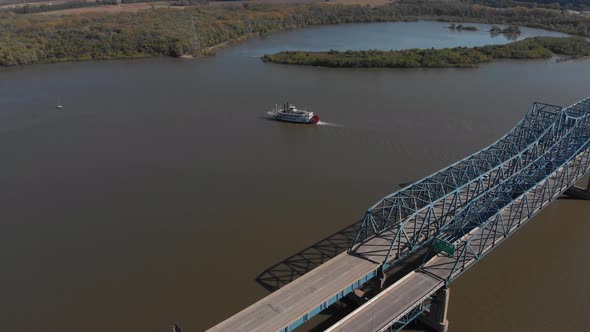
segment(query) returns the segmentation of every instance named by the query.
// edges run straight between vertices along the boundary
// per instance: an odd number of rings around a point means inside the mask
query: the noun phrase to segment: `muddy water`
[[[590,94],[590,61],[507,61],[484,65],[478,69],[346,70],[281,66],[261,63],[258,57],[264,53],[286,49],[443,47],[507,42],[484,33],[450,32],[437,22],[324,27],[279,34],[226,49],[214,58],[195,60],[166,59],[92,62],[34,66],[0,71],[0,216],[0,327],[7,331],[163,331],[175,320],[187,331],[201,331],[268,294],[254,279],[265,269],[357,220],[380,197],[397,189],[399,183],[415,180],[481,148],[505,133],[526,111],[533,100],[568,105]],[[454,331],[481,329],[482,320],[487,330],[582,330],[587,321],[589,286],[581,282],[590,272],[583,254],[590,249],[589,204],[560,200],[453,285],[450,317]],[[267,121],[263,116],[273,104],[288,101],[317,112],[328,125],[311,127]],[[526,35],[554,34],[537,30],[525,30]],[[64,109],[54,109],[58,98]]]
[[[587,201],[559,200],[542,212],[536,218],[453,284],[449,318],[453,331],[586,331],[589,322],[590,304],[582,299],[590,296],[590,287],[588,283],[590,276],[590,263],[587,258],[587,254],[590,238],[590,205]]]

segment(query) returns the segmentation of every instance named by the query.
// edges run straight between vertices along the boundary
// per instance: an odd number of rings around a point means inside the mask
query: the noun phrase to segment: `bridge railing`
[[[536,140],[555,120],[562,108],[554,105],[534,103],[522,120],[508,133],[488,147],[461,160],[436,173],[383,198],[368,210],[352,244],[351,249],[356,245],[364,242],[371,237],[378,234],[437,202],[449,197],[455,193],[459,187],[481,180],[481,175],[513,156]]]
[[[358,244],[403,220],[408,216],[449,195],[460,186],[477,180],[480,175],[512,156],[535,140],[555,119],[562,108],[554,105],[534,103],[525,116],[511,131],[488,147],[477,152],[453,164],[448,167],[383,198],[368,210],[351,248]]]
[[[515,229],[538,213],[545,206],[561,195],[566,190],[572,186],[590,170],[590,115],[586,117],[577,123],[576,129],[568,134],[566,139],[561,140],[557,146],[524,171],[507,181],[506,187],[512,189],[519,187],[522,191],[518,192],[515,198],[514,192],[500,191],[490,193],[478,204],[472,204],[476,208],[466,209],[455,228],[449,229],[456,240],[457,255],[451,263],[447,264],[447,284],[452,281],[493,248],[502,240],[508,237]],[[430,268],[439,270],[444,267],[437,266]],[[429,268],[424,266],[421,268],[428,272]]]
[[[575,157],[578,150],[583,148],[586,143],[586,136],[590,130],[590,106],[581,117],[573,117],[572,113],[577,116],[581,112],[571,112],[569,108],[564,110],[565,121],[557,122],[564,126],[564,130],[556,130],[557,137],[547,136],[548,141],[551,145],[542,153],[538,154],[527,164],[512,176],[508,178],[470,202],[453,218],[453,223],[441,227],[440,232],[461,231],[463,234],[454,234],[455,238],[464,236],[467,225],[478,225],[482,222],[487,221],[490,215],[495,213],[496,209],[512,201],[538,183],[546,179],[553,171],[571,158]]]
[[[454,231],[454,237],[459,238],[466,234],[471,226],[477,227],[480,223],[485,221],[499,209],[521,196],[525,192],[548,177],[559,167],[569,159],[575,157],[575,152],[585,144],[584,137],[581,140],[579,135],[584,135],[588,129],[589,116],[582,121],[578,122],[578,125],[574,127],[546,152],[513,176],[507,179],[497,186],[496,190],[489,191],[477,199],[471,202],[454,218],[454,222],[448,227],[440,229],[445,232]]]
[[[476,215],[481,212],[480,217],[485,218],[484,222],[476,225],[469,223],[461,224],[462,228],[448,229],[449,240],[461,236],[455,243],[457,247],[457,255],[440,264],[440,261],[424,263],[419,269],[427,274],[443,281],[447,285],[515,231],[522,224],[530,219],[543,208],[590,171],[590,115],[574,119],[571,112],[565,111],[564,115],[569,129],[564,131],[562,136],[556,136],[557,141],[552,141],[551,149],[547,149],[534,160],[512,177],[506,179],[496,187],[493,193],[487,191],[477,203],[471,203],[470,215]],[[411,311],[411,315],[394,318],[385,326],[402,327],[417,316],[429,302],[421,298],[409,306],[407,312]],[[433,296],[436,289],[428,293],[427,297]],[[447,274],[446,279],[439,276]],[[585,113],[590,113],[590,106]],[[490,216],[490,211],[495,211]],[[515,194],[514,189],[518,189]],[[445,271],[441,272],[442,267]]]
[[[432,239],[430,235],[437,233],[440,227],[447,224],[453,217],[457,209],[462,208],[464,202],[474,199],[499,184],[503,179],[508,178],[533,161],[555,143],[575,122],[563,109],[550,125],[537,139],[511,158],[482,174],[475,180],[457,188],[450,196],[443,198],[418,212],[410,216],[387,231],[391,240],[389,248],[384,255],[383,262],[384,268],[403,259]],[[375,256],[375,249],[370,253]]]

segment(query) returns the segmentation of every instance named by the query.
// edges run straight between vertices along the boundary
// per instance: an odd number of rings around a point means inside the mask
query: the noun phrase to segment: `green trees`
[[[111,13],[75,15],[21,15],[9,12],[0,12],[0,66],[20,65],[41,62],[158,56],[180,56],[190,51],[197,35],[200,54],[208,54],[216,45],[270,32],[304,27],[308,25],[413,20],[424,18],[448,21],[464,21],[532,26],[590,37],[590,19],[581,16],[567,15],[557,10],[534,8],[493,8],[456,2],[444,2],[416,0],[401,0],[394,3],[380,7],[313,4],[283,4],[273,5],[249,3],[245,5],[212,6],[200,5],[187,7],[182,10],[174,9],[148,9],[134,13]],[[460,59],[469,66],[474,55],[470,52],[457,50],[444,55],[441,59],[427,54],[413,53],[395,57],[373,54],[364,58],[364,66],[382,65],[412,67],[425,63],[431,66],[455,65]],[[346,57],[338,57],[343,66],[355,66],[354,61]],[[196,34],[192,34],[191,17],[194,18]],[[535,49],[538,54],[546,54],[540,49]],[[571,45],[563,50],[567,51],[576,46]]]
[[[335,67],[355,67],[359,68],[380,67],[405,68],[416,68],[473,67],[496,58],[526,59],[549,58],[555,53],[575,57],[590,55],[590,43],[583,38],[575,37],[535,37],[504,45],[492,45],[470,48],[463,47],[440,49],[414,49],[399,51],[379,51],[375,50],[361,51],[351,51],[341,52],[333,50],[326,52],[311,52],[289,51],[281,52],[271,55],[265,55],[261,60],[275,63]]]
[[[516,35],[520,35],[521,31],[519,27],[515,25],[510,25],[509,27],[502,29],[501,28],[496,26],[492,26],[490,30],[490,33],[495,34],[499,34]]]
[[[448,26],[448,28],[451,30],[456,30],[463,31],[461,30],[470,31],[476,31],[480,30],[476,27],[472,26],[465,26],[461,24],[457,24],[453,23]]]

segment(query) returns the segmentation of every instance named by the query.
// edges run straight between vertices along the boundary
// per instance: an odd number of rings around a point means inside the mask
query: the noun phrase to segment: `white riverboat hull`
[[[304,110],[299,110],[293,105],[287,103],[282,107],[276,106],[269,114],[272,118],[278,121],[306,124],[317,124],[320,120],[319,116],[314,114],[313,112],[309,112]]]

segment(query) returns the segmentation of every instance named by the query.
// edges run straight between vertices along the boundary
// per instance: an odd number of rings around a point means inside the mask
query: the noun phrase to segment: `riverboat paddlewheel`
[[[310,123],[312,124],[316,124],[319,123],[320,119],[319,116],[315,115],[310,119]]]

